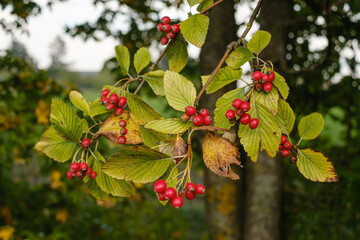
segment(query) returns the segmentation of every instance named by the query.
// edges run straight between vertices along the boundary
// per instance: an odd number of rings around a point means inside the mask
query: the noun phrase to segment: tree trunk
[[[271,240],[280,239],[280,224],[282,192],[283,188],[283,176],[284,160],[279,154],[274,158],[269,158],[265,152],[261,152],[257,163],[248,162],[246,169],[244,224],[243,240]],[[273,35],[269,46],[264,51],[260,57],[266,60],[272,61],[277,71],[281,73],[280,65],[280,61],[286,61],[285,57],[286,51],[286,41],[288,32],[286,24],[291,21],[291,9],[292,1],[288,0],[265,0],[262,6],[259,18],[260,18],[260,29],[268,31]],[[274,14],[274,9],[276,9],[276,14]]]
[[[227,178],[218,176],[206,169],[205,172],[205,178],[207,190],[206,199],[206,206],[207,222],[211,239],[217,239],[235,240],[240,238],[240,226],[238,210],[236,201],[239,187],[239,181],[234,181]],[[203,75],[211,73],[222,57],[228,44],[236,39],[236,32],[237,28],[235,22],[234,16],[235,12],[233,0],[227,0],[222,3],[212,10],[210,14],[210,24],[207,39],[201,51],[200,58],[200,62],[201,72]],[[211,113],[215,108],[216,100],[226,92],[236,87],[235,82],[211,95],[203,95],[200,106],[207,108]]]

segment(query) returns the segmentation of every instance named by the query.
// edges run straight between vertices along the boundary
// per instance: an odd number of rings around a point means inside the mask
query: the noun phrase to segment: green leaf
[[[66,138],[73,141],[79,141],[81,137],[82,133],[82,123],[80,118],[76,114],[73,109],[62,101],[54,98],[52,101],[51,108],[50,122],[55,129],[57,131]]]
[[[264,91],[255,91],[255,97],[256,101],[260,103],[266,107],[273,115],[277,115],[276,114],[278,110],[278,103],[279,95],[277,91],[271,91],[267,93]]]
[[[180,119],[174,118],[169,118],[171,119],[156,120],[148,123],[145,127],[159,132],[171,134],[175,134],[182,133],[189,129],[192,125],[192,121],[184,121]]]
[[[189,5],[191,6],[189,7],[192,7],[197,4],[201,3],[203,0],[187,0]]]
[[[256,102],[254,96],[252,96],[250,102],[251,107],[249,113],[253,119],[255,116],[259,121],[259,126],[255,129],[250,129],[249,125],[244,125],[240,124],[238,134],[240,141],[248,155],[256,163],[259,154],[259,150],[265,150],[270,157],[274,157],[277,153],[280,142],[281,134],[281,130],[278,122],[274,115],[264,106],[260,103]]]
[[[196,96],[196,90],[192,82],[176,72],[166,71],[164,78],[164,85],[165,95],[168,102],[170,106],[179,111],[184,112],[187,106],[193,106]]]
[[[116,57],[118,64],[119,64],[122,75],[127,75],[128,71],[129,71],[130,61],[130,54],[128,48],[124,46],[120,45],[119,45],[115,47]]]
[[[98,161],[94,161],[94,163],[92,167],[92,170],[96,172],[97,174],[96,182],[100,189],[106,193],[110,194],[114,196],[127,197],[129,197],[135,194],[135,189],[132,185],[132,184],[124,180],[119,180],[111,177],[101,171],[101,167],[102,167],[99,162],[105,163],[105,160],[102,155],[97,152],[95,152],[96,158],[97,157]],[[94,180],[89,180],[92,181]]]
[[[134,63],[135,69],[138,75],[144,68],[145,68],[148,66],[151,60],[151,56],[147,48],[143,47],[142,47],[135,53],[134,58]]]
[[[81,93],[77,91],[71,91],[69,95],[70,100],[74,106],[81,110],[81,111],[87,115],[90,115],[90,108],[88,102],[86,101]]]
[[[168,49],[166,53],[166,56],[168,60],[169,64],[169,69],[172,71],[176,72],[180,72],[186,65],[188,61],[187,43],[186,42],[182,34],[180,33],[179,33],[174,40],[172,40],[171,44]]]
[[[84,178],[84,182],[86,182],[86,185],[91,195],[95,197],[96,199],[101,200],[102,200],[109,196],[108,195],[106,192],[102,191],[100,187],[97,185],[96,181],[95,181],[91,179],[90,180],[88,176]]]
[[[225,86],[241,78],[242,74],[242,69],[235,70],[228,66],[225,67],[220,69],[208,86],[206,89],[206,93],[209,94],[215,92]],[[202,76],[202,85],[205,85],[210,76]]]
[[[187,40],[194,45],[200,48],[204,43],[206,38],[207,33],[209,24],[209,17],[201,14],[196,14],[191,16],[187,19],[188,20],[183,21],[180,27],[182,33]]]
[[[244,47],[241,46],[234,49],[226,60],[225,59],[226,64],[234,69],[238,69],[239,68],[254,57],[251,51],[248,49]]]
[[[102,170],[104,172],[108,175],[115,178],[120,179],[129,180],[135,182],[146,183],[155,181],[165,173],[172,161],[171,157],[167,155],[157,151],[145,146],[125,146],[115,154],[111,156],[107,162],[103,165]]]
[[[311,114],[306,116],[301,119],[299,124],[298,127],[299,134],[301,139],[307,140],[311,140],[314,139],[320,135],[324,126],[324,120],[321,114],[317,113],[313,113]]]
[[[258,55],[269,43],[271,38],[271,34],[265,31],[261,31],[261,30],[256,32],[248,43],[247,45],[248,49],[254,52]]]
[[[295,122],[295,115],[289,104],[285,101],[281,99],[279,99],[278,107],[278,111],[276,117],[278,121],[283,132],[289,136],[293,129]]]
[[[150,86],[156,95],[158,95],[165,96],[164,87],[164,76],[165,72],[161,70],[155,70],[157,71],[152,71],[147,73],[142,76],[141,77],[146,80],[146,81]]]
[[[216,108],[214,112],[214,126],[219,127],[225,128],[229,128],[235,124],[231,124],[229,120],[225,117],[225,114],[227,110],[232,109],[232,102],[236,99],[242,99],[245,95],[245,88],[237,88],[226,93],[216,101]]]
[[[197,11],[200,12],[204,10],[213,4],[215,2],[212,0],[203,0],[199,5],[197,8]]]
[[[110,112],[107,110],[105,105],[100,104],[99,100],[101,99],[99,97],[97,100],[90,102],[89,103],[90,112],[90,116],[93,117],[106,113]]]
[[[273,84],[278,90],[283,98],[286,100],[289,94],[289,88],[285,80],[281,75],[274,71],[275,75],[275,80],[274,78]]]
[[[75,142],[72,142],[65,139],[52,127],[49,127],[42,135],[39,142],[35,145],[35,149],[44,153],[49,157],[59,162],[65,162],[69,160],[72,156],[74,152],[77,145]]]
[[[144,122],[149,122],[154,120],[161,119],[163,118],[160,113],[159,113],[154,109],[138,96],[134,94],[127,92],[126,93],[126,98],[130,109],[133,115],[137,118]]]
[[[164,133],[157,132],[157,131],[140,126],[140,134],[144,144],[147,146],[152,147],[158,145],[161,140],[166,139],[168,135]]]
[[[328,158],[321,153],[310,149],[305,149],[301,150],[299,149],[298,151],[297,166],[300,172],[304,177],[313,181],[322,182],[338,182],[338,176],[334,168],[332,163],[328,159]]]

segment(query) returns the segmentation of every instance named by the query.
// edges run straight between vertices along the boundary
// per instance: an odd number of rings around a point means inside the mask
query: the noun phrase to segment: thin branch
[[[220,0],[216,2],[211,5],[205,9],[200,12],[200,14],[203,14],[207,12],[213,8],[217,5],[223,2],[225,0]]]
[[[253,12],[250,18],[246,28],[240,38],[236,41],[230,43],[227,47],[227,49],[224,54],[222,58],[212,73],[210,77],[200,91],[197,97],[196,96],[195,104],[193,105],[197,106],[201,97],[205,91],[205,90],[211,82],[224,63],[226,59],[234,49],[242,43],[246,46],[245,38],[251,28],[256,17],[261,7],[263,0],[259,0],[256,7]]]

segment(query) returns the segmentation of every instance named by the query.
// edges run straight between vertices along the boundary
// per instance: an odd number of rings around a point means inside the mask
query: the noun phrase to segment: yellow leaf
[[[103,125],[99,130],[93,138],[97,138],[101,135],[116,143],[117,143],[117,138],[122,135],[120,133],[122,127],[119,126],[119,121],[124,119],[127,123],[126,128],[128,131],[127,135],[126,133],[127,144],[138,144],[142,143],[142,139],[141,139],[139,126],[134,122],[135,117],[126,110],[119,116],[115,116],[117,115],[113,114],[107,118]]]
[[[69,215],[68,211],[65,209],[61,209],[57,211],[56,211],[55,215],[55,219],[60,222],[64,224],[65,222],[66,224]]]
[[[214,134],[208,132],[205,136],[203,142],[203,154],[204,162],[209,169],[218,175],[228,177],[236,181],[240,177],[231,170],[230,164],[235,164],[240,166],[241,162],[237,159],[241,156],[236,145],[231,142],[227,139]]]
[[[62,175],[60,171],[56,170],[52,170],[50,177],[50,187],[53,189],[58,189],[64,186],[64,182],[60,181]]]
[[[6,240],[10,239],[10,236],[11,238],[15,230],[13,227],[6,225],[8,226],[4,226],[0,227],[0,239],[2,240]]]
[[[45,125],[49,124],[50,110],[50,105],[43,100],[41,100],[38,102],[38,106],[35,110],[35,113],[37,117],[37,122],[40,124],[45,124]]]

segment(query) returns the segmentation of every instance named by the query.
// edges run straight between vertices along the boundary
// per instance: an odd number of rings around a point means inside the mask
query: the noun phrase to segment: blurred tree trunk
[[[237,209],[237,197],[239,186],[239,181],[234,181],[230,179],[218,176],[206,169],[205,172],[205,179],[207,188],[206,203],[207,222],[211,239],[220,239],[233,240],[240,238],[240,228],[239,215]],[[200,58],[200,62],[201,72],[203,75],[211,73],[222,57],[228,44],[236,39],[236,31],[237,29],[234,16],[235,12],[233,0],[227,0],[222,3],[212,10],[210,14],[210,25],[206,41],[201,51]],[[215,108],[216,100],[226,92],[236,87],[236,84],[234,83],[210,95],[203,95],[200,106],[208,108],[211,113]]]
[[[279,154],[274,158],[269,158],[265,152],[261,152],[259,156],[257,165],[249,161],[246,168],[245,193],[244,227],[243,240],[271,240],[280,239],[280,223],[283,182],[283,176],[284,160]],[[288,0],[276,0],[268,1],[268,0],[263,3],[259,17],[260,21],[260,29],[268,31],[272,34],[271,43],[260,56],[265,60],[271,60],[277,71],[281,73],[280,62],[285,61],[287,36],[288,35],[287,26],[291,19],[291,11],[292,1]],[[276,14],[273,10],[276,9]]]

